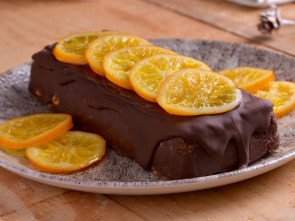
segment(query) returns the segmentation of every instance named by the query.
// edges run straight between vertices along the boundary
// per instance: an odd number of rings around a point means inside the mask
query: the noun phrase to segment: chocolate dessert
[[[151,169],[155,173],[166,179],[181,179],[209,175],[245,167],[251,162],[255,161],[278,147],[279,139],[276,120],[272,109],[273,104],[269,101],[258,98],[242,90],[243,96],[242,103],[233,110],[220,114],[195,116],[191,117],[170,115],[161,108],[157,103],[153,103],[143,99],[134,92],[115,85],[105,78],[96,74],[86,65],[72,65],[58,61],[52,54],[54,44],[33,55],[33,61],[30,80],[29,89],[34,94],[53,111],[71,114],[79,129],[99,134],[105,138],[109,146],[113,148],[118,154],[134,158],[139,165],[146,169]]]

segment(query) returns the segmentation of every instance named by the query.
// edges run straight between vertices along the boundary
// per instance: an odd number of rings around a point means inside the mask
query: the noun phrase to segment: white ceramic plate
[[[21,176],[50,185],[81,191],[110,194],[120,194],[131,195],[140,194],[144,195],[151,194],[157,194],[176,193],[210,188],[224,185],[244,180],[264,173],[280,166],[295,158],[295,141],[293,138],[295,134],[295,112],[292,113],[278,120],[281,142],[280,148],[276,151],[249,165],[248,168],[210,176],[188,179],[169,181],[164,181],[154,175],[149,171],[145,171],[132,160],[128,158],[116,155],[110,148],[102,161],[84,170],[67,174],[63,173],[44,173],[36,168],[23,156],[14,155],[0,149],[0,166]],[[213,41],[190,39],[151,39],[154,44],[163,46],[176,51],[181,54],[194,57],[203,61],[210,65],[212,69],[217,71],[222,69],[240,66],[249,66],[272,69],[275,70],[277,80],[295,80],[295,59],[281,54],[252,46],[232,43]],[[28,86],[31,64],[30,62],[7,71],[0,76],[0,122],[13,118],[43,112],[49,112],[46,106],[37,100],[33,95],[28,92]]]

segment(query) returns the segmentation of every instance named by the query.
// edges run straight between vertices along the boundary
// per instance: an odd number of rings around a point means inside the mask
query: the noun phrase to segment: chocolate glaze
[[[57,77],[56,84],[63,87],[63,91],[55,92],[56,88],[50,92],[46,92],[46,96],[39,96],[42,101],[50,105],[53,110],[65,112],[72,112],[66,108],[58,108],[60,102],[69,102],[74,96],[81,101],[81,110],[83,107],[82,102],[90,109],[89,116],[72,116],[79,123],[82,119],[89,124],[84,129],[95,132],[99,132],[102,136],[106,136],[108,142],[112,145],[112,136],[122,140],[123,145],[128,146],[127,155],[134,157],[137,162],[144,168],[150,168],[156,149],[162,141],[178,137],[195,142],[199,143],[206,153],[213,157],[219,157],[223,155],[229,142],[233,142],[238,154],[238,163],[239,167],[244,167],[248,165],[249,161],[249,145],[251,137],[254,132],[259,132],[266,131],[270,126],[273,103],[269,101],[258,98],[242,90],[243,98],[239,106],[232,110],[222,114],[195,116],[192,117],[171,115],[167,113],[157,104],[144,100],[133,92],[119,87],[108,81],[107,79],[96,74],[87,66],[77,66],[63,63],[56,60],[52,54],[53,45],[47,47],[40,52],[33,55],[33,60],[31,80],[29,90],[38,95],[38,88],[43,87],[36,84],[32,78],[38,78],[38,72],[40,68],[47,73],[42,81],[46,84],[51,81],[53,77]],[[116,116],[117,121],[121,121],[120,124],[124,124],[127,129],[125,134],[112,134],[112,130],[111,119],[109,124],[105,123],[93,122],[91,120],[95,114],[101,116],[101,121],[107,122],[103,119],[109,116]],[[66,100],[61,101],[54,96],[60,93],[69,93]],[[71,90],[76,95],[70,94]],[[98,127],[92,125],[98,123]],[[55,76],[56,72],[60,75]]]

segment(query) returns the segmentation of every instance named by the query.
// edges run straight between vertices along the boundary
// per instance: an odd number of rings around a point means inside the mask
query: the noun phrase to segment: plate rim
[[[59,175],[54,175],[33,170],[21,165],[15,165],[0,158],[0,166],[5,169],[21,176],[38,182],[57,187],[80,191],[107,194],[142,195],[167,194],[186,192],[214,188],[246,180],[273,170],[289,162],[295,158],[295,149],[293,149],[278,159],[272,159],[268,161],[258,163],[242,169],[207,176],[176,180],[162,181],[140,182],[105,181],[87,181],[79,180],[78,182],[71,178],[65,178]],[[197,184],[203,184],[198,186]]]

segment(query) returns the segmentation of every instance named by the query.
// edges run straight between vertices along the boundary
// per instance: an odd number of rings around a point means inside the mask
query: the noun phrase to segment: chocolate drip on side
[[[97,114],[104,112],[101,116],[107,116],[107,113],[115,112],[125,124],[128,129],[127,145],[129,145],[130,152],[138,163],[144,168],[149,168],[153,159],[156,148],[162,141],[174,138],[179,137],[199,143],[206,152],[213,157],[217,157],[222,156],[229,142],[233,140],[237,149],[239,160],[239,166],[244,167],[248,165],[249,161],[249,145],[252,134],[256,131],[263,131],[267,130],[270,124],[272,110],[273,104],[269,101],[255,97],[242,89],[243,99],[240,105],[234,109],[228,112],[220,114],[188,117],[170,115],[155,103],[152,103],[141,98],[132,91],[127,90],[113,84],[106,79],[96,74],[87,66],[78,66],[57,62],[52,53],[53,46],[50,46],[33,56],[34,61],[33,66],[40,66],[48,71],[48,80],[58,74],[57,78],[58,85],[63,86],[66,94],[66,88],[72,85],[79,89],[76,96],[80,96],[82,101]],[[108,125],[100,125],[102,134],[108,129]],[[33,85],[30,82],[30,90],[33,91],[39,85]],[[52,99],[48,97],[46,103]],[[51,96],[55,93],[53,90]]]

